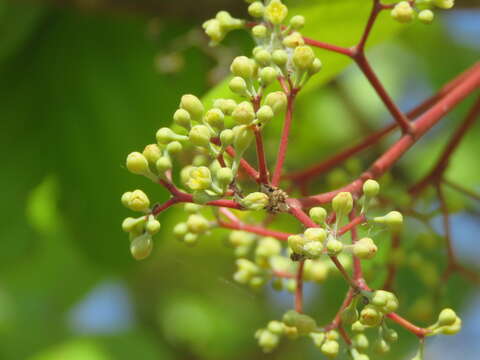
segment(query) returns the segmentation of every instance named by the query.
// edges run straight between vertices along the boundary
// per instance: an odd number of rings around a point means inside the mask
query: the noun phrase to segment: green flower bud
[[[305,239],[309,241],[314,241],[323,242],[326,240],[327,234],[325,230],[321,228],[309,228],[305,230],[304,235]]]
[[[256,276],[249,280],[249,286],[253,289],[259,289],[264,286],[266,281],[264,277],[258,276]]]
[[[435,5],[436,6],[442,9],[449,9],[453,7],[455,2],[453,1],[455,0],[433,0],[433,1]]]
[[[282,322],[278,321],[270,321],[267,326],[268,331],[269,331],[274,334],[281,335],[285,332],[284,331],[285,326]]]
[[[320,348],[323,344],[325,340],[325,334],[323,333],[310,333],[309,335],[312,339],[314,343],[315,346]]]
[[[311,76],[317,73],[322,69],[323,65],[320,59],[319,58],[315,58],[312,64],[308,70],[309,75]]]
[[[179,109],[174,113],[173,117],[174,123],[182,127],[187,129],[190,127],[191,117],[189,112],[184,109]]]
[[[202,206],[197,204],[191,203],[186,203],[184,206],[184,210],[189,214],[194,214],[200,212],[202,208]]]
[[[339,351],[339,344],[337,341],[333,340],[328,340],[321,346],[321,350],[324,355],[330,358],[334,358],[338,355]]]
[[[132,192],[125,192],[121,197],[121,201],[124,206],[128,208],[128,204],[130,199],[132,195]]]
[[[377,252],[378,248],[377,247],[371,238],[363,238],[359,240],[353,245],[353,254],[361,259],[370,259],[374,257]]]
[[[359,314],[357,308],[357,302],[355,298],[350,304],[342,313],[341,317],[342,321],[346,324],[354,324],[358,319],[359,318]]]
[[[224,114],[220,109],[214,108],[206,112],[204,119],[205,123],[209,124],[212,127],[218,129],[223,129],[224,125]]]
[[[266,66],[270,64],[271,62],[272,56],[270,52],[264,49],[259,49],[261,50],[256,51],[254,57],[256,62],[261,66]]]
[[[277,78],[278,74],[277,70],[272,67],[266,67],[260,70],[260,78],[263,84],[268,85],[274,82]]]
[[[359,321],[357,321],[353,323],[351,329],[355,332],[361,332],[365,331],[366,327]]]
[[[396,232],[400,231],[402,227],[403,223],[403,217],[401,213],[397,211],[391,211],[386,215],[382,217],[376,217],[374,218],[374,222],[387,225],[390,229],[391,231]]]
[[[151,219],[149,219],[146,224],[145,229],[150,235],[154,235],[154,234],[158,233],[161,227],[161,223],[157,220],[153,218]]]
[[[184,236],[183,240],[185,243],[186,244],[190,246],[193,246],[197,244],[199,239],[198,235],[193,233],[188,233]]]
[[[380,338],[381,339],[377,339],[377,340],[374,344],[374,350],[379,353],[382,354],[386,353],[390,351],[390,346],[385,340]]]
[[[185,136],[179,135],[172,131],[170,128],[165,127],[160,129],[159,129],[156,134],[156,139],[159,144],[161,144],[165,145],[173,141],[178,140],[184,140],[188,139]]]
[[[310,241],[305,244],[303,248],[304,250],[304,254],[309,258],[314,259],[319,257],[322,253],[324,248],[322,243],[317,241]]]
[[[389,301],[392,294],[391,293],[384,290],[377,290],[373,292],[373,293],[370,300],[371,304],[375,305],[377,307],[382,308],[387,305],[388,301]]]
[[[177,141],[172,141],[174,142],[169,143],[166,148],[169,154],[176,154],[180,152],[181,152],[183,147],[181,143]]]
[[[233,112],[237,105],[234,99],[218,99],[214,101],[214,103],[213,107],[216,108],[220,109],[224,114],[230,116]]]
[[[194,167],[190,165],[185,167],[180,171],[180,177],[181,183],[186,186],[190,178],[190,172]]]
[[[434,19],[434,15],[433,11],[429,10],[430,9],[426,9],[421,11],[420,11],[418,15],[418,19],[423,23],[426,24],[430,24],[432,23]]]
[[[332,201],[332,207],[335,212],[336,212],[337,216],[337,218],[345,215],[350,213],[352,211],[353,207],[353,199],[351,193],[347,192],[341,192],[335,196]]]
[[[316,223],[319,224],[323,224],[325,221],[327,214],[326,210],[324,208],[320,207],[314,207],[310,209],[309,214],[310,218]]]
[[[281,254],[282,248],[278,240],[274,238],[270,237],[263,237],[259,242],[257,247],[255,251],[255,255],[259,257],[263,257],[266,258]]]
[[[274,115],[273,111],[271,107],[267,105],[264,105],[260,107],[260,108],[257,112],[256,116],[260,123],[264,124],[265,123],[269,122],[274,116]]]
[[[363,192],[366,197],[372,198],[378,195],[380,188],[380,186],[378,182],[374,180],[370,179],[363,184]]]
[[[244,198],[241,201],[242,206],[249,210],[254,210],[254,211],[263,209],[268,205],[269,201],[269,199],[267,195],[261,192],[255,192],[249,194]]]
[[[189,232],[196,234],[200,234],[206,232],[210,227],[210,225],[207,219],[200,215],[196,214],[193,214],[188,217],[187,221],[187,225]]]
[[[238,123],[240,124],[247,125],[251,123],[255,118],[255,113],[252,104],[249,102],[245,101],[245,102],[240,103],[236,108],[232,114],[233,119]]]
[[[213,44],[216,44],[222,41],[226,34],[225,30],[222,27],[220,23],[217,19],[210,19],[204,23],[202,27],[204,28],[205,32],[210,39],[211,39]]]
[[[162,156],[164,157],[159,158],[156,163],[156,167],[159,174],[163,174],[164,173],[172,168],[172,164],[170,158],[166,156]]]
[[[388,329],[384,332],[384,336],[385,340],[389,342],[390,343],[394,343],[398,341],[398,333],[393,329]]]
[[[268,32],[266,27],[263,25],[257,25],[252,28],[252,34],[254,37],[263,39],[263,38],[267,37]]]
[[[149,163],[154,164],[155,164],[158,159],[161,155],[161,153],[160,149],[157,144],[149,144],[151,145],[147,145],[143,151],[143,154]]]
[[[296,48],[296,47],[304,45],[304,40],[302,36],[299,32],[294,32],[284,38],[283,43],[284,46],[291,48]]]
[[[359,333],[354,336],[352,340],[353,344],[354,347],[363,352],[369,349],[369,341],[365,334],[361,333]]]
[[[143,228],[143,224],[145,221],[145,217],[143,216],[139,218],[135,218],[129,217],[125,218],[123,222],[122,223],[122,230],[127,233],[136,230],[137,226],[142,225]]]
[[[181,222],[181,223],[176,224],[174,228],[173,229],[173,233],[176,238],[181,239],[188,233],[188,227],[186,223],[185,222]]]
[[[243,125],[241,126],[236,126],[233,128],[234,138],[233,144],[237,152],[237,156],[243,154],[250,144],[253,139],[254,136],[252,132],[247,126]]]
[[[305,26],[305,20],[304,16],[298,15],[294,16],[290,19],[290,24],[293,29],[298,30],[299,30]]]
[[[305,262],[304,275],[305,280],[312,281],[318,283],[323,283],[327,279],[329,271],[329,267],[324,262],[320,261],[311,261],[309,260]]]
[[[198,167],[192,167],[189,173],[189,178],[186,184],[190,189],[195,191],[208,189],[212,183],[211,174],[209,168],[203,166]]]
[[[141,190],[134,190],[130,195],[127,202],[127,207],[133,211],[144,212],[148,211],[150,206],[150,202],[146,194]]]
[[[249,79],[253,78],[256,71],[256,66],[253,60],[245,56],[239,56],[234,59],[231,65],[230,69],[232,73],[236,76],[237,76],[241,77],[245,79]]]
[[[263,17],[265,9],[265,8],[262,2],[258,1],[254,1],[248,8],[248,12],[252,17],[256,17],[258,18]]]
[[[311,47],[304,45],[303,46],[299,46],[295,48],[293,56],[293,62],[297,68],[304,71],[309,69],[313,64],[315,58],[315,54],[312,49]]]
[[[226,30],[229,31],[241,28],[244,24],[243,20],[238,19],[234,18],[226,11],[221,11],[217,13],[216,18],[219,22],[221,27]]]
[[[455,312],[455,311],[449,308],[446,308],[441,311],[438,318],[438,325],[441,326],[450,326],[456,323],[457,316]]]
[[[196,125],[191,128],[191,129],[189,133],[189,140],[190,140],[192,144],[201,147],[208,147],[210,143],[211,133],[208,127],[204,125]]]
[[[281,49],[277,49],[279,50],[275,50],[272,55],[272,59],[275,64],[281,68],[282,68],[287,64],[288,60],[288,54],[285,50]]]
[[[225,187],[229,185],[233,180],[234,176],[233,171],[229,168],[224,167],[217,170],[216,174],[216,178],[219,183],[222,187]]]
[[[458,333],[461,330],[462,326],[462,321],[461,319],[457,317],[455,323],[449,326],[442,327],[441,329],[441,333],[445,335],[454,335]]]
[[[138,152],[131,152],[127,157],[126,162],[126,166],[129,171],[134,174],[143,175],[147,174],[149,173],[149,169],[148,162],[145,156],[142,154]]]
[[[279,342],[279,336],[274,334],[269,331],[263,330],[258,340],[259,345],[262,349],[264,352],[268,353],[274,350],[277,346]]]
[[[299,335],[306,335],[310,333],[316,329],[317,325],[314,319],[307,315],[298,313],[294,310],[288,310],[284,315],[282,321],[289,327],[293,327],[297,328]]]
[[[413,9],[408,1],[402,1],[395,5],[391,12],[391,16],[396,20],[402,23],[407,23],[413,20],[415,13]]]
[[[220,140],[223,147],[226,147],[232,144],[234,140],[234,132],[230,129],[224,129],[220,134]]]
[[[255,239],[255,236],[249,233],[242,231],[232,231],[229,236],[229,242],[235,247],[243,246],[247,246],[251,244]]]
[[[273,24],[277,25],[282,23],[284,21],[288,14],[288,8],[279,0],[271,0],[267,7],[265,9],[265,15],[264,13],[265,18]]]
[[[229,89],[234,93],[240,96],[248,96],[247,84],[245,80],[241,77],[235,76],[237,77],[232,78],[229,83]]]
[[[381,322],[383,317],[381,313],[373,306],[372,305],[368,305],[364,307],[360,313],[360,321],[362,325],[375,327],[379,325]]]
[[[307,242],[305,238],[303,236],[297,235],[292,235],[288,237],[288,245],[289,247],[294,253],[302,255],[304,254],[304,247]]]
[[[186,110],[190,115],[193,120],[200,121],[204,112],[204,107],[202,103],[196,96],[189,94],[182,96],[180,104],[180,108]]]
[[[343,248],[343,244],[341,241],[334,239],[330,239],[327,243],[327,250],[330,255],[337,255],[342,252]]]
[[[268,94],[265,99],[265,105],[267,105],[271,107],[275,114],[277,114],[285,109],[287,104],[287,98],[286,94],[280,91],[276,91],[278,92],[273,92]]]
[[[153,248],[153,244],[151,236],[147,234],[134,238],[130,245],[130,250],[133,257],[137,260],[142,260],[148,257],[151,253]]]

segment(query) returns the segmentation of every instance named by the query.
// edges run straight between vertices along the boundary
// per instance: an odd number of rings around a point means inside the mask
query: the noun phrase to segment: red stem
[[[395,313],[390,313],[386,315],[386,316],[396,323],[415,335],[420,338],[424,338],[425,336],[431,332],[430,330],[423,328],[417,326],[413,324],[399,315]]]
[[[268,184],[268,171],[264,149],[262,134],[259,128],[255,125],[253,129],[254,135],[255,135],[257,155],[259,171],[259,176],[258,181],[263,184]]]
[[[393,286],[397,271],[397,267],[395,263],[393,263],[391,259],[388,265],[387,274],[387,276],[384,284],[382,288],[386,290],[391,291],[393,288]],[[399,248],[400,242],[400,234],[396,233],[392,235],[392,241],[390,253],[390,257],[392,258],[393,253]]]
[[[353,51],[351,49],[331,44],[312,39],[305,37],[304,36],[304,40],[305,44],[315,47],[323,49],[345,55],[350,57],[353,55]]]
[[[304,266],[305,260],[304,260],[299,261],[296,277],[296,281],[295,300],[295,308],[296,312],[301,313],[303,312],[303,278]]]

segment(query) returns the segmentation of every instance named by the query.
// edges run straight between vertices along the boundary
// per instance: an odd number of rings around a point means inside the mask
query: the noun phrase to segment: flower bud
[[[302,36],[299,32],[294,32],[284,38],[283,43],[284,46],[291,48],[296,48],[296,47],[304,45],[304,40]]]
[[[374,343],[374,350],[379,353],[382,354],[384,354],[390,351],[390,346],[384,339],[380,338]]]
[[[235,121],[240,124],[247,125],[251,123],[255,118],[255,113],[252,104],[249,102],[245,101],[245,102],[240,103],[233,112],[232,116]]]
[[[342,252],[343,248],[343,244],[341,241],[334,239],[330,239],[327,243],[327,250],[330,255],[337,255]]]
[[[311,76],[317,73],[321,70],[323,65],[320,59],[319,58],[315,58],[312,64],[308,70],[309,75]]]
[[[259,49],[261,50],[256,51],[254,57],[256,62],[261,66],[266,66],[270,64],[272,59],[272,56],[270,52],[264,49]]]
[[[149,167],[148,162],[145,156],[142,154],[138,152],[131,152],[127,157],[126,162],[126,166],[129,171],[134,174],[143,175],[149,173]]]
[[[299,235],[292,235],[288,237],[288,245],[291,250],[296,254],[304,254],[304,246],[307,242],[305,238],[303,236]]]
[[[282,335],[284,332],[285,325],[282,322],[278,321],[270,321],[267,326],[268,331],[278,335]]]
[[[232,144],[234,140],[234,132],[230,129],[224,129],[220,134],[220,140],[223,147],[226,147]]]
[[[193,145],[195,145],[201,147],[208,147],[210,142],[211,135],[210,131],[208,127],[204,125],[196,125],[191,128],[191,129],[189,133],[189,139]]]
[[[305,26],[305,20],[304,16],[298,15],[294,16],[290,19],[290,24],[293,29],[298,30],[299,30]]]
[[[438,318],[438,325],[441,326],[450,326],[454,324],[456,322],[457,316],[454,310],[450,309],[451,308],[446,308],[441,311]]]
[[[165,127],[160,129],[159,129],[156,134],[156,139],[159,144],[163,144],[165,145],[173,141],[178,140],[184,140],[187,138],[185,137],[177,134],[170,129],[170,128]]]
[[[248,8],[248,12],[252,17],[256,17],[258,18],[263,17],[265,9],[265,8],[262,2],[258,1],[254,1]]]
[[[384,336],[385,340],[389,342],[390,343],[394,343],[398,341],[398,333],[393,329],[389,329],[384,332]]]
[[[173,117],[174,123],[182,127],[187,129],[190,127],[191,117],[189,112],[184,109],[179,109],[174,113]]]
[[[361,259],[370,259],[374,257],[378,249],[377,247],[371,238],[365,238],[358,240],[353,246],[353,251],[354,255]]]
[[[272,333],[270,331],[264,330],[261,334],[258,340],[259,345],[262,349],[264,352],[268,353],[274,350],[277,346],[279,342],[279,336]]]
[[[418,15],[418,19],[423,23],[426,24],[430,24],[433,22],[434,18],[434,14],[431,10],[427,9],[420,11]]]
[[[282,319],[283,323],[289,327],[293,327],[297,328],[299,334],[304,335],[308,334],[316,329],[317,325],[314,319],[307,315],[299,313],[294,310],[288,310],[284,315]]]
[[[306,238],[309,242],[310,241],[324,242],[327,236],[327,234],[325,230],[321,228],[309,228],[305,230],[304,234],[305,240]]]
[[[435,5],[436,6],[442,9],[449,9],[453,7],[455,2],[453,1],[455,0],[433,0],[433,1]]]
[[[332,201],[332,207],[335,212],[336,212],[337,216],[337,218],[350,213],[352,211],[353,207],[353,200],[352,196],[350,192],[341,192],[335,196]]]
[[[157,144],[149,144],[151,145],[147,145],[143,151],[143,154],[149,163],[154,164],[155,164],[158,159],[161,155],[161,153],[160,149]]]
[[[174,228],[173,229],[173,233],[176,238],[181,239],[188,233],[188,227],[186,223],[185,222],[181,222],[177,224],[176,224]]]
[[[224,167],[219,169],[218,169],[216,173],[216,178],[220,185],[220,186],[225,187],[229,185],[233,180],[234,176],[233,172],[230,168]]]
[[[182,96],[180,104],[180,108],[186,110],[190,115],[193,120],[200,121],[202,117],[204,111],[204,107],[202,103],[196,96],[189,94]]]
[[[197,214],[193,214],[188,217],[187,221],[187,225],[189,232],[196,234],[200,234],[203,233],[208,230],[210,226],[208,220],[202,216]]]
[[[137,260],[142,260],[148,257],[151,253],[153,248],[153,244],[151,236],[147,234],[134,238],[130,245],[130,250],[133,257]]]
[[[210,170],[204,166],[194,167],[190,169],[189,174],[189,178],[186,184],[190,189],[195,191],[200,190],[206,190],[211,186],[212,182]]]
[[[271,107],[267,105],[264,105],[260,107],[260,108],[257,112],[256,116],[260,123],[264,124],[270,121],[274,116],[274,115],[273,111]]]
[[[130,195],[126,204],[128,208],[134,211],[144,212],[148,211],[150,206],[150,202],[147,196],[143,191],[139,190],[134,190]]]
[[[156,167],[159,174],[163,174],[164,173],[172,168],[172,164],[170,158],[166,156],[163,156],[159,158],[156,163]]]
[[[180,152],[181,152],[183,147],[181,143],[177,141],[172,141],[174,142],[169,143],[166,148],[169,154],[176,154]]]
[[[324,223],[327,215],[327,213],[325,209],[321,207],[314,207],[310,209],[309,214],[310,217],[315,223],[320,224]]]
[[[216,16],[216,18],[219,22],[221,27],[225,30],[229,31],[241,28],[245,22],[242,20],[234,18],[226,11],[219,11]]]
[[[304,253],[307,257],[311,259],[315,259],[319,257],[322,253],[324,247],[322,243],[317,241],[309,241],[303,246]]]
[[[312,49],[311,47],[304,45],[303,46],[299,46],[295,48],[293,56],[293,62],[297,68],[303,71],[308,70],[313,64],[315,58],[315,54]]]
[[[324,355],[330,358],[333,358],[337,356],[339,352],[339,344],[337,341],[333,340],[328,340],[324,342],[325,343],[321,346],[321,350]]]
[[[230,116],[236,107],[237,105],[234,99],[218,99],[214,101],[213,107],[216,108],[220,109],[224,114]]]
[[[263,38],[267,37],[268,31],[267,33],[267,28],[263,25],[257,25],[252,28],[252,35],[257,38],[263,39]]]
[[[190,246],[193,246],[197,244],[199,239],[198,235],[193,233],[188,233],[184,236],[183,240],[185,243],[186,244]]]
[[[395,5],[391,12],[391,16],[396,20],[402,23],[407,23],[413,20],[415,13],[413,9],[408,1],[402,1]]]
[[[149,219],[146,224],[145,229],[150,235],[154,235],[154,234],[158,233],[161,227],[161,223],[157,220],[153,218],[151,219]]]
[[[223,29],[222,28],[220,22],[216,19],[211,19],[207,21],[201,26],[204,28],[205,32],[210,39],[211,39],[213,44],[216,44],[222,41],[226,34],[225,30]]]
[[[253,139],[254,135],[253,135],[252,131],[248,130],[250,129],[244,125],[240,126],[236,126],[233,128],[234,138],[233,144],[237,152],[237,155],[243,154],[250,144]]]
[[[357,303],[355,299],[350,303],[350,304],[342,313],[341,317],[342,321],[346,324],[352,324],[356,322],[358,320],[359,316],[358,309],[357,311],[356,305]]]
[[[259,242],[255,251],[255,255],[258,257],[269,258],[280,254],[282,250],[282,247],[277,239],[270,237],[263,237]]]
[[[381,323],[382,319],[382,315],[376,308],[371,305],[368,305],[364,307],[360,313],[360,320],[361,324],[368,326],[373,326],[371,327],[377,326]]]
[[[269,201],[269,199],[267,195],[261,192],[256,192],[248,194],[245,198],[244,197],[241,201],[242,206],[249,210],[260,210],[264,208],[268,205]]]
[[[282,0],[271,0],[267,7],[265,9],[265,15],[264,13],[265,18],[273,24],[277,25],[282,23],[284,21],[288,14],[288,8],[280,1]]]
[[[124,192],[126,193],[122,194],[121,199],[122,204],[126,207],[128,207],[128,203],[132,195],[132,192]]]
[[[248,96],[247,84],[245,80],[241,77],[237,76],[231,79],[229,83],[229,89],[234,93],[240,96]]]
[[[275,114],[277,114],[285,109],[287,104],[287,98],[286,94],[280,91],[276,91],[278,92],[273,92],[268,94],[265,99],[265,105],[267,105],[271,107]]]
[[[374,180],[370,179],[363,184],[363,192],[366,197],[371,198],[372,198],[378,195],[380,188],[380,186],[378,182]]]
[[[237,56],[233,61],[230,68],[231,72],[236,76],[237,76],[241,77],[245,79],[249,79],[253,78],[256,70],[256,68],[255,64],[253,60],[245,56]]]
[[[320,261],[306,261],[304,271],[304,276],[306,280],[315,282],[322,283],[326,280],[328,276],[329,268],[324,262]]]
[[[361,333],[359,333],[354,336],[352,340],[353,344],[354,347],[363,352],[367,350],[368,350],[369,345],[369,341],[365,334]]]
[[[401,230],[403,223],[403,217],[401,213],[397,211],[391,211],[386,215],[382,217],[376,217],[374,218],[374,222],[387,225],[390,229],[392,231],[397,232]]]
[[[272,67],[266,67],[261,69],[259,74],[260,76],[260,78],[263,84],[268,85],[274,82],[276,79],[278,75],[277,70]]]
[[[287,64],[288,60],[288,54],[285,50],[281,49],[277,49],[279,50],[275,50],[272,55],[272,59],[275,64],[281,68],[282,68]]]
[[[214,108],[207,111],[204,117],[204,121],[212,127],[216,129],[223,129],[224,125],[224,114],[220,109]]]
[[[312,339],[316,347],[321,347],[323,344],[325,340],[325,334],[323,333],[310,333],[309,335]]]
[[[445,335],[454,335],[458,333],[461,330],[462,326],[462,320],[458,317],[457,317],[455,322],[452,325],[443,327],[441,329],[441,333]]]
[[[145,221],[145,217],[143,216],[139,218],[135,218],[129,217],[125,218],[123,222],[122,223],[122,230],[125,232],[130,232],[134,230],[136,230],[137,227]]]

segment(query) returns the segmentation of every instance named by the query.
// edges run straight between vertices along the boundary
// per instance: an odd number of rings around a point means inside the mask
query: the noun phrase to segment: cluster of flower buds
[[[215,45],[222,41],[229,32],[233,30],[240,29],[244,26],[244,21],[239,19],[234,18],[226,11],[221,11],[217,13],[216,17],[207,21],[202,25],[206,33],[211,39],[211,45]]]
[[[190,246],[193,246],[197,244],[200,237],[205,234],[208,234],[212,226],[213,226],[211,222],[201,214],[203,206],[196,204],[188,203],[184,205],[185,212],[189,215],[186,221],[177,223],[173,230],[174,236],[181,241]]]
[[[433,325],[428,328],[432,331],[432,335],[440,334],[447,335],[454,335],[458,333],[461,329],[462,325],[462,320],[456,315],[455,311],[449,308],[445,308],[439,314],[437,322]]]
[[[431,10],[436,7],[442,9],[451,9],[454,5],[454,0],[418,0],[413,2],[409,1],[402,1],[396,4],[393,8],[391,12],[391,16],[397,21],[401,23],[409,23],[417,17],[422,23],[426,24],[430,24],[434,19],[434,12]]]

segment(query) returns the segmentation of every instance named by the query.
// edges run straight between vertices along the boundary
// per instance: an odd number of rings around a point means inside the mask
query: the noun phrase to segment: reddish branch
[[[301,313],[303,312],[303,277],[305,260],[304,260],[299,261],[296,277],[295,301],[295,308],[296,312]]]
[[[268,169],[266,161],[262,136],[261,130],[255,125],[253,129],[254,135],[255,135],[256,145],[258,164],[259,170],[258,181],[263,184],[268,184]]]
[[[395,251],[399,248],[400,242],[400,234],[398,233],[394,233],[396,234],[392,234],[392,240],[390,252],[390,259],[387,270],[387,274],[385,282],[382,288],[386,290],[390,291],[393,289],[393,285],[396,275],[397,271],[397,267],[393,260],[393,258]]]

